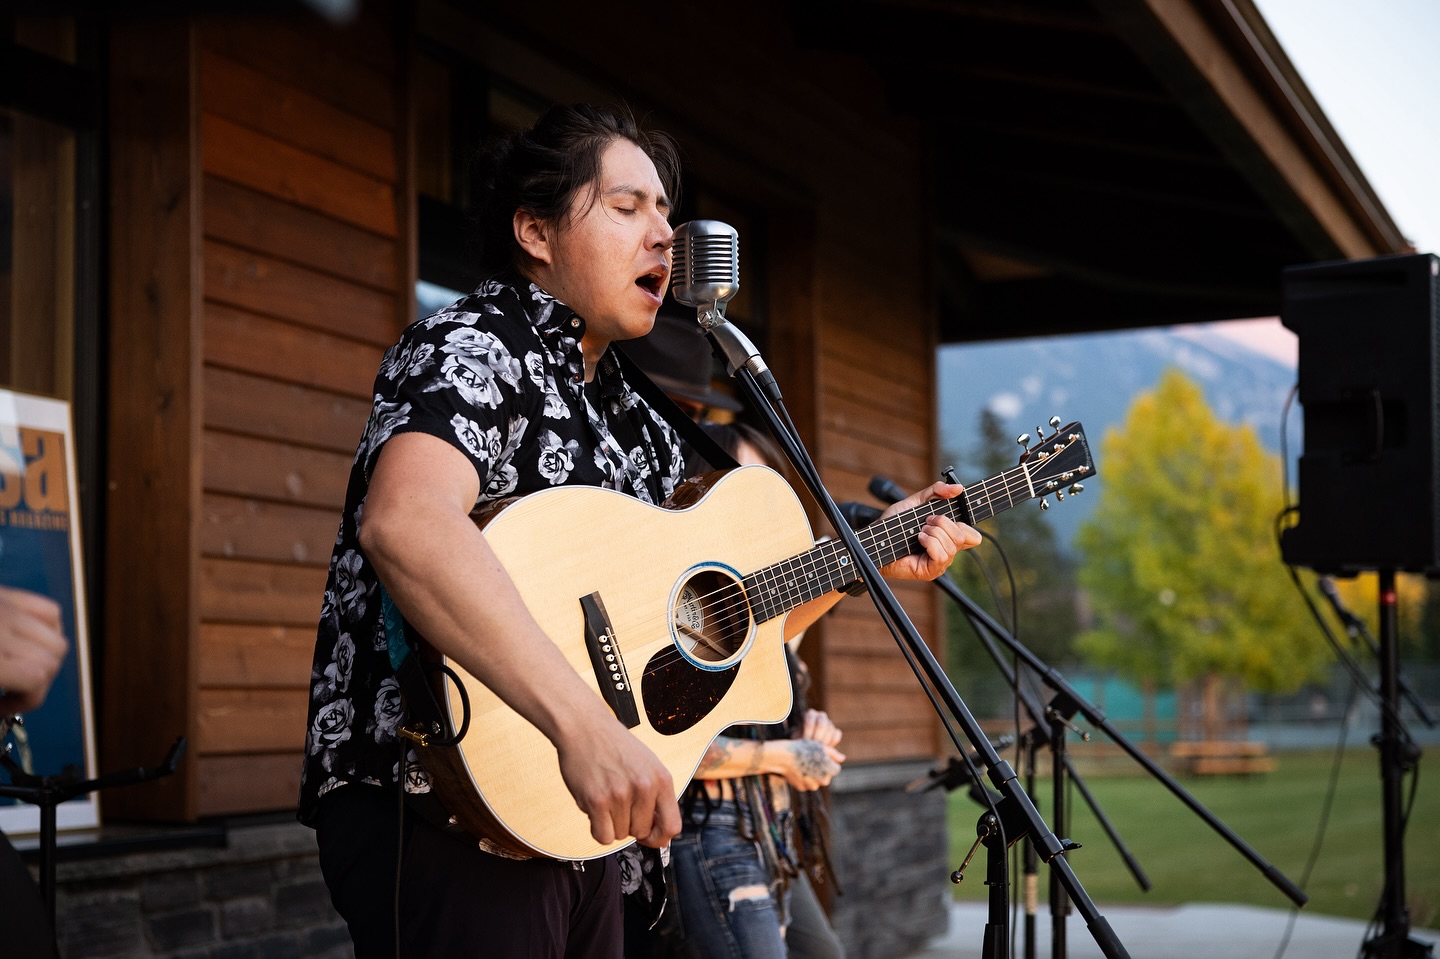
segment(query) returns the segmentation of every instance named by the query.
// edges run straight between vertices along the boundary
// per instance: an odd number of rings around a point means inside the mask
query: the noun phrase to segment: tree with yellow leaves
[[[1179,370],[1168,370],[1154,390],[1136,397],[1122,426],[1107,430],[1097,462],[1105,481],[1094,485],[1099,502],[1076,538],[1083,557],[1078,578],[1091,603],[1096,625],[1077,638],[1077,647],[1088,662],[1167,686],[1232,678],[1257,691],[1288,692],[1321,675],[1332,655],[1286,572],[1274,535],[1275,518],[1283,506],[1279,458],[1263,449],[1252,427],[1221,422],[1209,408],[1199,387]],[[1206,731],[1217,730],[1216,717],[1206,716]]]

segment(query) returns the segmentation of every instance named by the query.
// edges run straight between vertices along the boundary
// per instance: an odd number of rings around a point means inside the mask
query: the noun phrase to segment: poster
[[[88,779],[96,776],[85,598],[75,464],[69,403],[0,389],[0,585],[26,589],[49,596],[61,605],[63,628],[72,645],[42,707],[24,716],[24,725],[10,731],[3,741],[11,746],[10,758],[37,777],[74,773],[74,778]],[[11,836],[39,831],[40,808],[17,799],[0,796],[0,830]],[[98,802],[94,793],[59,804],[55,813],[58,829],[89,829],[98,825]],[[12,784],[10,772],[0,766],[0,782]]]

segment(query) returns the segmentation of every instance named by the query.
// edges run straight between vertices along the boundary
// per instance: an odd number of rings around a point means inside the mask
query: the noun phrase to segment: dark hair
[[[481,188],[476,212],[478,267],[482,276],[491,277],[515,267],[520,251],[513,234],[513,216],[521,208],[541,219],[559,222],[569,211],[572,203],[583,188],[599,181],[603,151],[613,142],[622,138],[636,144],[653,163],[673,209],[679,202],[679,163],[676,145],[668,135],[658,131],[642,132],[628,109],[606,110],[583,104],[552,107],[528,130],[493,138],[481,150],[475,166]]]
[[[752,446],[760,456],[766,465],[778,472],[794,487],[795,483],[789,462],[773,439],[745,422],[738,420],[721,423],[706,420],[700,423],[701,428],[730,456],[737,459],[742,442]],[[692,453],[686,465],[688,475],[697,475],[711,468],[701,456]]]

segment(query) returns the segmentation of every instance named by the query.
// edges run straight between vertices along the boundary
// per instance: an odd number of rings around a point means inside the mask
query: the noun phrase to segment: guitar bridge
[[[621,722],[628,728],[634,728],[641,724],[627,669],[606,610],[598,592],[594,592],[580,598],[585,624],[586,643],[601,695]]]

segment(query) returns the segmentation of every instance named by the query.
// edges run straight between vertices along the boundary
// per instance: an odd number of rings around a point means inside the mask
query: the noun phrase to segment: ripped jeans
[[[694,821],[687,817],[681,835],[672,841],[671,853],[686,944],[692,955],[700,959],[787,959],[780,907],[772,896],[771,879],[757,844],[741,837],[736,803],[728,799],[710,812],[703,826],[704,809],[694,810]]]

